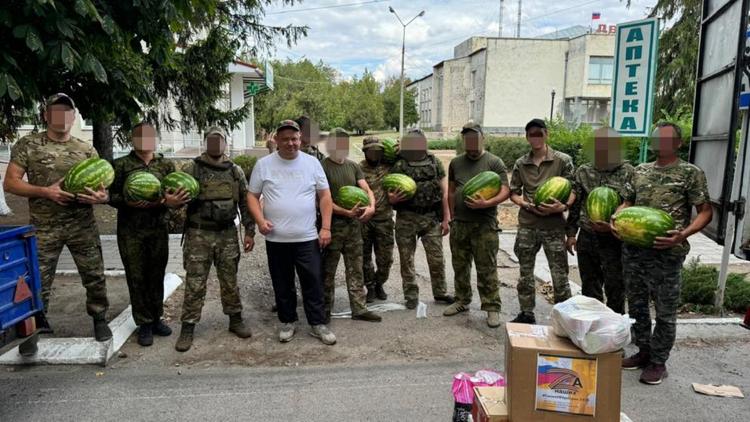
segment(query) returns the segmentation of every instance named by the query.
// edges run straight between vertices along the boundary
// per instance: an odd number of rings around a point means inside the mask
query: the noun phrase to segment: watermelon
[[[395,162],[397,157],[399,148],[399,144],[396,140],[390,139],[385,139],[382,141],[384,152],[383,158],[386,163],[391,163],[391,164]]]
[[[586,202],[586,210],[591,221],[598,222],[609,222],[612,215],[621,204],[620,195],[613,189],[605,186],[601,186],[594,189],[589,193]]]
[[[474,198],[478,197],[487,200],[496,196],[501,188],[501,180],[499,175],[493,171],[484,171],[471,178],[464,186],[462,192],[464,199]]]
[[[343,208],[350,210],[359,204],[359,206],[367,206],[370,204],[369,197],[365,191],[358,187],[352,186],[344,186],[339,189],[336,198],[336,204]]]
[[[652,247],[655,238],[668,236],[667,232],[675,228],[674,220],[669,214],[662,210],[641,206],[635,206],[626,208],[615,214],[614,229],[622,240],[626,243],[636,246],[646,248]]]
[[[196,198],[200,191],[199,182],[189,174],[180,171],[176,171],[166,176],[162,181],[161,184],[162,189],[167,192],[172,193],[180,189],[182,189],[188,193],[191,200]]]
[[[567,179],[559,176],[555,176],[548,179],[537,189],[534,197],[534,201],[537,206],[543,203],[552,203],[554,199],[556,199],[565,204],[569,198],[572,188],[571,182]]]
[[[410,177],[404,174],[394,173],[384,177],[382,182],[384,189],[389,192],[400,190],[408,200],[415,195],[417,187],[416,182]]]
[[[152,174],[145,171],[139,171],[130,174],[127,178],[124,185],[124,194],[130,201],[154,201],[160,197],[161,189],[161,184],[157,177]]]
[[[64,180],[64,190],[72,194],[86,193],[86,187],[96,191],[103,185],[106,189],[111,185],[115,178],[114,170],[110,163],[103,159],[94,157],[84,160],[73,166],[67,173]]]

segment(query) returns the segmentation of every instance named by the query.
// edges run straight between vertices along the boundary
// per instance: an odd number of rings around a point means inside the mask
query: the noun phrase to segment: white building
[[[525,125],[530,119],[550,117],[550,111],[568,121],[588,123],[597,126],[608,120],[615,45],[615,38],[609,29],[594,33],[583,27],[573,28],[538,38],[507,38],[471,37],[454,48],[454,57],[433,65],[433,73],[409,84],[406,88],[414,91],[420,120],[415,126],[431,131],[449,134],[457,132],[470,119],[482,125],[486,132],[513,135],[521,134]]]

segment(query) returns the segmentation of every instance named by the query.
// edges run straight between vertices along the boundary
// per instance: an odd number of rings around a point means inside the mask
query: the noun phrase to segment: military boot
[[[105,313],[101,313],[93,316],[94,330],[94,335],[97,342],[103,342],[112,339],[112,333],[109,327],[105,317]]]
[[[388,296],[383,287],[383,286],[382,282],[381,284],[377,284],[375,287],[375,295],[377,299],[382,300],[387,300]]]
[[[193,342],[193,337],[195,324],[189,323],[182,323],[180,335],[175,346],[175,350],[182,352],[188,351],[191,347]]]
[[[32,356],[36,354],[38,350],[38,338],[39,338],[38,334],[33,334],[35,335],[30,336],[27,340],[19,345],[19,353],[21,356],[28,357]]]
[[[367,288],[366,303],[372,303],[374,302],[376,298],[376,294],[375,287],[373,286],[368,286]]]
[[[229,331],[233,333],[240,338],[248,338],[252,336],[251,330],[243,321],[241,313],[238,313],[230,315]]]

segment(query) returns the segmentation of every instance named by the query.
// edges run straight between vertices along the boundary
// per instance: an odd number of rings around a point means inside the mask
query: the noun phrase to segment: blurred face
[[[478,133],[474,131],[468,131],[463,135],[464,147],[467,157],[477,160],[476,159],[480,158],[484,151],[484,142],[483,137]]]
[[[76,117],[75,109],[66,104],[54,104],[46,108],[45,117],[48,129],[59,134],[65,134],[70,132]]]
[[[297,156],[301,145],[300,137],[300,133],[291,128],[287,128],[277,132],[274,138],[279,155],[284,158],[291,159]]]
[[[605,169],[615,167],[623,162],[624,156],[622,148],[622,144],[618,133],[611,129],[603,128],[596,131],[593,146],[593,155],[592,160],[596,168]]]
[[[310,120],[305,120],[300,127],[300,131],[301,145],[306,146],[312,144],[317,144],[320,137],[319,128],[317,124]]]
[[[154,127],[148,124],[144,124],[135,128],[133,132],[133,145],[135,150],[141,152],[152,152],[156,150],[156,131]]]
[[[224,153],[226,149],[226,141],[222,135],[216,134],[210,134],[206,139],[206,151],[209,156],[216,158],[221,157]]]
[[[678,136],[674,128],[669,126],[656,128],[652,134],[651,141],[651,148],[659,158],[670,158],[675,156],[681,145],[681,140]]]
[[[418,135],[408,135],[403,138],[400,147],[400,155],[409,161],[417,161],[422,159],[426,156],[427,146],[427,141],[425,137]]]
[[[547,130],[537,127],[531,127],[526,133],[526,138],[532,149],[536,151],[544,149],[546,144],[547,136]]]
[[[328,152],[333,159],[341,161],[347,158],[349,154],[349,137],[345,136],[329,136],[327,143]]]
[[[380,162],[382,158],[384,153],[382,148],[370,148],[365,150],[365,158],[366,158],[368,162],[375,164]]]

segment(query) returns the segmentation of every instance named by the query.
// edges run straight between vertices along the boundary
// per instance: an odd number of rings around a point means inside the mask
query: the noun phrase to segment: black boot
[[[375,301],[376,295],[375,287],[373,286],[368,286],[367,288],[366,303],[372,303]]]
[[[377,284],[375,288],[375,296],[376,296],[378,300],[387,300],[388,297],[385,291],[384,292],[383,284]]]
[[[153,334],[164,337],[172,335],[172,329],[160,319],[152,324],[152,330]]]
[[[524,311],[520,312],[516,318],[511,321],[513,323],[534,324],[536,324],[534,312],[522,312]]]
[[[37,353],[38,349],[38,334],[33,334],[35,335],[30,336],[27,340],[19,345],[19,354],[24,357],[29,357],[33,356]]]
[[[138,331],[138,335],[137,340],[138,344],[144,347],[152,346],[153,342],[153,338],[152,325],[150,324],[144,324],[139,326]]]
[[[175,349],[180,352],[184,352],[190,349],[193,343],[193,339],[194,329],[195,325],[191,323],[182,323],[180,335],[177,342],[176,341]]]
[[[105,313],[101,313],[93,317],[94,327],[94,334],[96,341],[101,342],[107,341],[112,339],[112,333],[108,325],[105,317]]]

